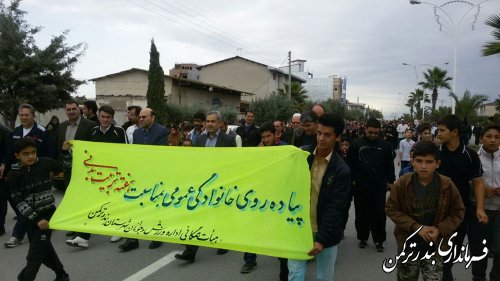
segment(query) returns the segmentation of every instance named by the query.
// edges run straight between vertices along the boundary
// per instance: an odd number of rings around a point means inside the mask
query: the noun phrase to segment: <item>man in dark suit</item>
[[[161,145],[167,145],[168,130],[167,128],[155,122],[155,112],[149,108],[145,108],[140,111],[139,118],[139,128],[134,131],[133,136],[133,144]]]
[[[205,125],[206,129],[206,133],[198,136],[196,141],[195,146],[200,147],[236,147],[235,137],[226,134],[220,130],[221,116],[218,111],[210,111],[206,116],[206,120]],[[190,245],[186,245],[186,250],[181,254],[176,254],[175,257],[177,259],[187,261],[193,263],[199,246]],[[227,253],[227,250],[223,249],[218,249],[216,254],[221,255]]]
[[[169,132],[167,128],[155,122],[155,112],[150,108],[145,108],[140,111],[139,116],[139,127],[133,133],[133,144],[154,145],[167,145],[167,137]],[[118,247],[124,252],[138,248],[138,239],[131,239],[129,238],[122,244]],[[162,243],[157,241],[151,241],[149,247],[151,249],[155,249],[161,246]]]
[[[68,119],[60,124],[58,128],[57,141],[57,155],[60,160],[61,154],[62,146],[65,141],[78,140],[89,141],[91,136],[91,132],[96,123],[81,116],[79,106],[77,102],[73,100],[68,100],[65,105],[66,114]],[[65,173],[64,180],[64,189],[66,189],[69,183],[71,177],[71,173]]]

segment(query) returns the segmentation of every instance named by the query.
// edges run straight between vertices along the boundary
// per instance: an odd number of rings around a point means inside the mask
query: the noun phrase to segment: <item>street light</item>
[[[436,67],[440,65],[448,65],[449,63],[447,62],[436,65],[425,63],[418,65],[411,64],[404,62],[403,61],[402,65],[407,66],[412,66],[414,70],[416,78],[416,83],[418,87],[419,74],[418,76],[418,73],[417,68],[423,66],[427,66]],[[424,95],[422,97],[422,103],[421,101],[422,107],[422,119],[424,119],[425,115],[425,108],[424,104],[425,100],[425,92]]]
[[[452,37],[454,50],[453,57],[453,83],[452,90],[456,95],[457,65],[457,47],[461,32],[460,28],[462,27],[466,20],[472,19],[471,25],[471,29],[475,30],[475,25],[478,19],[480,11],[480,5],[490,0],[484,0],[476,4],[470,2],[465,0],[454,0],[446,2],[440,5],[439,6],[428,2],[417,0],[410,0],[410,4],[414,5],[419,4],[425,4],[433,6],[435,19],[439,27],[439,31],[443,31]],[[469,8],[462,16],[458,22],[455,22],[445,9],[453,5],[460,5],[465,5]],[[452,98],[452,114],[455,114],[455,102]],[[475,9],[477,10],[474,13],[468,14]],[[442,12],[444,16],[440,15],[438,11]]]

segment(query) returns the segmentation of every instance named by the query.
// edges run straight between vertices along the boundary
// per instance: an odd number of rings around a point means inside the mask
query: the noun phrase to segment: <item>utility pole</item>
[[[289,68],[288,75],[288,97],[291,101],[292,100],[291,89],[291,51],[289,51],[288,54],[288,64]]]

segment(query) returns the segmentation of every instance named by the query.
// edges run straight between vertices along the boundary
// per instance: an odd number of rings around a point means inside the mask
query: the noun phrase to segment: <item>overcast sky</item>
[[[26,18],[30,24],[45,27],[36,38],[40,46],[47,45],[51,37],[69,29],[68,43],[85,42],[88,47],[85,55],[75,69],[75,76],[80,79],[89,79],[136,67],[148,70],[150,41],[154,38],[165,74],[176,63],[194,62],[202,65],[238,55],[272,66],[279,66],[285,63],[288,51],[292,50],[292,59],[305,59],[307,69],[317,77],[340,75],[347,77],[347,98],[353,102],[359,101],[384,112],[384,118],[392,118],[396,112],[409,112],[403,106],[405,97],[416,87],[416,76],[413,66],[402,66],[403,62],[415,65],[421,80],[429,64],[437,65],[448,70],[449,76],[453,76],[453,41],[448,32],[440,32],[431,5],[410,5],[409,0],[295,0],[291,1],[277,0],[230,1],[218,0],[81,0],[24,0],[20,8],[28,12]],[[472,20],[466,20],[461,29],[457,60],[457,93],[461,96],[466,88],[474,94],[485,94],[493,101],[500,93],[500,56],[481,57],[483,43],[493,40],[492,29],[483,23],[488,16],[500,13],[500,0],[491,0],[482,4],[474,30],[470,31]],[[472,7],[469,15],[475,16],[478,8],[463,3],[446,5],[444,9],[457,25],[463,15]],[[95,98],[95,86],[90,82],[79,89],[79,94]],[[447,90],[441,90],[438,104],[451,105]],[[439,6],[446,1],[429,1]],[[446,24],[447,18],[441,17],[441,23]],[[468,0],[475,5],[479,0]]]

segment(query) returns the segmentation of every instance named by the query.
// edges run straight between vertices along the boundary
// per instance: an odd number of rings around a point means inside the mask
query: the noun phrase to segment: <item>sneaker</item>
[[[78,236],[73,239],[67,240],[66,239],[66,243],[67,245],[75,247],[88,248],[89,244],[88,240],[82,238]]]
[[[363,248],[362,249],[366,248],[368,244],[367,245],[367,240],[360,240],[359,247],[359,248]]]
[[[113,236],[110,238],[110,242],[115,243],[115,242],[119,242],[122,238],[122,237],[117,236]]]
[[[256,269],[257,264],[255,263],[245,263],[242,267],[240,271],[240,273],[247,274],[245,273],[250,273],[252,271]]]
[[[24,242],[24,241],[25,240],[14,237],[12,237],[3,245],[8,248],[13,248],[18,246]]]
[[[384,248],[382,243],[375,243],[375,245],[377,252],[384,252]]]

